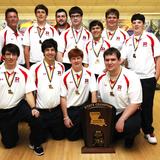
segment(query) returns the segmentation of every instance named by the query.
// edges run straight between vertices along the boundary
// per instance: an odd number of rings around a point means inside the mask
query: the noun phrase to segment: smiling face
[[[56,15],[56,23],[60,26],[65,26],[67,22],[67,17],[65,13],[66,12],[58,12]]]
[[[35,14],[37,19],[37,22],[40,23],[44,23],[46,21],[47,15],[45,11],[46,10],[41,9],[37,9]]]
[[[83,60],[81,56],[76,56],[78,57],[72,57],[70,60],[72,67],[74,71],[80,71],[82,68],[82,60]]]
[[[7,14],[5,19],[6,21],[8,26],[14,30],[18,27],[17,26],[19,19],[17,13],[13,12],[8,12],[8,14]]]
[[[111,13],[107,16],[106,21],[106,23],[107,29],[112,30],[116,30],[118,26],[118,22],[119,20],[117,16],[115,14]]]
[[[134,31],[134,34],[137,36],[142,34],[144,29],[144,23],[140,20],[134,20],[132,23],[132,27]]]
[[[10,69],[14,69],[16,65],[18,57],[18,55],[14,53],[12,53],[8,51],[6,51],[4,56],[3,57],[4,61],[5,59],[5,64],[6,68]]]
[[[91,29],[91,31],[93,38],[93,39],[97,40],[100,39],[102,32],[102,28],[100,26],[96,25],[97,26],[93,26]]]
[[[54,63],[56,55],[56,51],[55,51],[54,47],[50,47],[52,48],[46,48],[44,51],[44,60],[49,64]]]

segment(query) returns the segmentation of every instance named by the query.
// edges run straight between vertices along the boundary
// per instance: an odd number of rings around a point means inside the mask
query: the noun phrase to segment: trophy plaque
[[[113,118],[115,114],[115,109],[112,105],[104,103],[97,103],[95,104],[90,104],[85,106],[84,109],[83,118],[82,122],[83,126],[84,142],[85,146],[81,148],[83,149],[80,151],[83,153],[115,153],[115,151],[112,146],[112,142],[113,128]]]

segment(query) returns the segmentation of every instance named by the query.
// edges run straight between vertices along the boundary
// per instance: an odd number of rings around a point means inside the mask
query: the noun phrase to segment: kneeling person
[[[37,97],[36,102],[36,106],[38,110],[40,113],[40,117],[42,125],[44,129],[44,133],[43,136],[44,140],[44,142],[50,133],[52,137],[53,138],[58,140],[64,138],[64,128],[63,117],[60,105],[60,83],[62,74],[64,71],[64,65],[59,62],[55,61],[55,59],[57,52],[57,42],[52,39],[46,39],[42,44],[42,52],[44,53],[44,57],[43,61],[37,63],[32,66],[31,66],[30,70],[35,81],[37,87],[37,91],[36,96]]]

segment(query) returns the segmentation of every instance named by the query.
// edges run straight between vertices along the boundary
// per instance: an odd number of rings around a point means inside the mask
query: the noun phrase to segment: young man
[[[57,52],[57,42],[52,39],[48,39],[43,41],[42,46],[42,51],[44,54],[44,60],[35,64],[31,66],[30,70],[35,81],[37,87],[37,91],[36,96],[37,97],[36,102],[36,107],[40,113],[40,117],[42,125],[44,129],[44,133],[43,136],[45,140],[50,132],[52,138],[59,140],[64,138],[64,128],[63,117],[60,105],[60,83],[62,74],[64,71],[64,65],[59,62],[55,61],[55,59]]]
[[[0,95],[1,99],[0,100],[0,129],[2,138],[2,142],[3,144],[6,148],[10,148],[15,147],[17,143],[19,138],[18,131],[18,123],[23,120],[24,121],[28,122],[29,125],[31,129],[30,138],[30,147],[32,147],[37,155],[41,155],[44,154],[43,149],[40,145],[41,145],[41,137],[42,129],[39,122],[39,112],[35,107],[35,101],[32,92],[37,88],[32,80],[28,70],[23,67],[19,65],[17,65],[17,60],[20,54],[19,47],[14,44],[8,44],[2,48],[2,55],[4,59],[4,63],[0,66],[0,91],[1,89]],[[24,99],[25,96],[26,102]]]
[[[35,7],[35,15],[37,19],[37,22],[32,25],[34,26],[29,27],[26,31],[24,35],[23,46],[24,44],[24,51],[26,67],[29,68],[30,68],[31,65],[42,60],[43,60],[43,54],[41,50],[41,45],[44,40],[50,38],[52,38],[58,42],[58,38],[59,36],[56,30],[50,25],[46,22],[46,21],[48,14],[48,8],[42,4],[40,4]]]
[[[112,47],[110,48],[104,52],[104,60],[106,68],[106,73],[104,73],[98,77],[98,90],[102,101],[106,103],[108,103],[112,105],[116,108],[115,127],[115,138],[118,138],[120,136],[124,136],[125,140],[125,147],[129,148],[132,147],[135,137],[140,131],[141,123],[140,115],[140,111],[139,108],[142,101],[142,90],[140,81],[137,75],[134,73],[123,67],[120,66],[121,62],[120,55],[121,55],[118,49]]]
[[[93,40],[90,40],[86,45],[85,50],[87,57],[87,61],[89,68],[96,76],[96,77],[103,72],[105,68],[103,56],[104,51],[110,48],[110,44],[103,38],[101,36],[103,29],[103,24],[98,20],[92,20],[89,25],[89,29],[92,34]]]
[[[90,40],[91,36],[91,34],[87,29],[83,27],[82,21],[83,13],[82,9],[76,6],[70,9],[69,14],[71,21],[71,27],[65,31],[61,34],[60,39],[61,45],[59,45],[58,50],[59,52],[57,56],[58,61],[62,61],[65,66],[65,69],[68,70],[71,66],[70,62],[68,58],[68,53],[71,49],[76,48],[78,48],[82,50],[83,52],[84,48],[84,47],[87,41]],[[85,61],[84,63],[86,63]]]
[[[82,66],[83,54],[83,53],[80,49],[76,48],[69,51],[68,55],[72,66],[69,70],[65,72],[62,78],[61,89],[61,107],[62,107],[64,123],[66,127],[66,137],[70,140],[76,140],[82,137],[82,136],[81,116],[83,108],[88,100],[89,94],[90,91],[91,93],[91,100],[92,104],[97,102],[96,95],[96,90],[97,90],[95,77],[92,73]]]
[[[57,31],[59,34],[60,36],[61,34],[61,33],[70,27],[69,23],[67,22],[68,18],[68,16],[66,10],[65,10],[62,8],[61,8],[57,10],[55,15],[56,25],[54,27]]]
[[[18,59],[18,63],[22,65],[26,64],[25,63],[24,56],[23,44],[22,46],[23,37],[21,33],[19,32],[17,28],[19,19],[18,17],[18,13],[16,9],[14,8],[8,8],[5,12],[5,19],[7,23],[7,25],[4,29],[0,31],[0,55],[3,47],[3,46],[9,43],[11,43],[15,44],[19,47],[20,51],[20,55]]]
[[[128,66],[128,68],[132,70],[140,77],[143,91],[143,102],[141,108],[142,106],[142,129],[145,135],[145,137],[148,141],[149,143],[156,144],[157,140],[154,134],[154,129],[152,125],[153,119],[153,103],[156,84],[156,82],[159,78],[160,74],[160,44],[158,40],[155,36],[154,34],[144,31],[145,18],[144,15],[140,14],[134,14],[131,19],[132,24],[134,32],[134,33],[129,39],[124,46],[122,50],[122,58],[127,60]]]
[[[129,36],[127,32],[118,27],[119,17],[119,12],[118,10],[114,8],[112,8],[108,9],[105,13],[106,23],[106,27],[103,31],[102,33],[102,37],[103,37],[108,40],[110,41],[111,47],[115,47],[116,48],[120,50],[118,51],[120,51],[125,41],[125,40],[129,38]]]

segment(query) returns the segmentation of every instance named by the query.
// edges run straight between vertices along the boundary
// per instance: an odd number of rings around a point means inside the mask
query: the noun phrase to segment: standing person
[[[61,91],[61,107],[62,107],[64,123],[66,127],[66,137],[70,140],[76,140],[82,137],[82,136],[81,116],[83,108],[88,100],[89,94],[90,91],[91,93],[91,100],[92,104],[97,102],[96,95],[96,90],[97,90],[95,77],[94,74],[89,71],[82,65],[83,56],[83,52],[80,49],[76,48],[71,50],[70,50],[68,54],[72,67],[64,73],[63,78],[62,76]]]
[[[18,123],[23,120],[23,121],[27,121],[31,129],[30,138],[30,146],[34,150],[35,154],[40,155],[44,154],[43,147],[42,149],[41,142],[41,136],[42,130],[40,126],[39,119],[39,112],[35,107],[35,102],[34,97],[32,93],[32,91],[36,90],[36,86],[32,80],[28,70],[25,68],[17,64],[17,60],[19,55],[20,55],[20,51],[18,47],[14,44],[6,44],[2,49],[2,55],[4,59],[4,63],[0,66],[0,91],[1,89],[0,95],[1,99],[0,100],[0,130],[2,138],[2,142],[5,147],[7,148],[11,148],[15,147],[17,143],[19,138],[18,131]],[[26,102],[24,99],[25,96]]]
[[[139,108],[142,101],[142,89],[141,85],[140,80],[137,75],[133,72],[121,66],[121,59],[120,57],[121,55],[118,49],[112,47],[110,48],[104,52],[104,60],[106,68],[106,73],[104,73],[98,77],[98,90],[102,101],[106,103],[108,103],[112,105],[116,108],[115,125],[115,138],[118,138],[120,136],[124,136],[125,140],[125,147],[129,148],[133,146],[134,140],[136,136],[140,131],[141,123],[140,112]]]
[[[69,23],[67,22],[68,18],[68,16],[66,10],[65,10],[62,8],[61,8],[57,10],[55,15],[56,25],[54,27],[57,31],[59,34],[60,36],[61,34],[61,33],[70,27]]]
[[[154,96],[155,92],[156,82],[159,78],[160,74],[160,44],[158,40],[155,36],[154,34],[144,31],[145,18],[144,15],[140,14],[134,14],[131,19],[132,25],[134,32],[134,33],[129,39],[124,46],[122,50],[122,58],[127,60],[128,66],[129,69],[132,70],[140,77],[143,91],[142,115],[142,129],[145,135],[145,137],[148,141],[149,143],[156,144],[157,140],[154,134],[154,129],[152,125],[153,119],[153,104]]]
[[[84,47],[87,41],[90,40],[91,36],[91,33],[84,27],[82,23],[83,13],[82,9],[80,7],[74,6],[76,7],[72,7],[69,11],[69,15],[71,20],[71,27],[69,28],[61,34],[60,39],[61,45],[59,45],[58,50],[59,52],[57,56],[58,61],[63,62],[64,66],[65,64],[65,69],[68,70],[71,66],[68,56],[68,52],[72,49],[74,48],[78,48],[82,50],[83,52],[84,48]],[[85,61],[84,63],[86,63]]]
[[[11,43],[15,44],[19,47],[20,51],[20,55],[18,59],[18,63],[22,65],[26,64],[25,63],[24,56],[24,52],[22,43],[23,39],[23,35],[18,31],[17,26],[18,28],[18,23],[19,19],[17,10],[14,8],[8,8],[5,12],[5,19],[7,23],[7,25],[4,29],[0,31],[0,54],[2,50],[2,49],[6,44]]]
[[[130,38],[129,37],[128,33],[120,28],[119,28],[118,24],[119,20],[119,12],[118,10],[114,8],[112,8],[108,9],[105,13],[106,23],[106,27],[103,31],[102,33],[102,37],[103,37],[110,41],[111,47],[114,47],[120,50],[118,51],[121,51],[123,45],[126,39]]]
[[[47,139],[47,132],[51,134],[52,138],[59,140],[64,138],[64,129],[63,116],[60,105],[60,83],[62,74],[64,71],[64,65],[59,62],[55,61],[55,59],[57,51],[57,42],[52,39],[48,39],[43,41],[42,46],[42,51],[44,54],[44,60],[35,64],[31,66],[30,70],[32,74],[35,81],[37,87],[36,100],[36,107],[40,113],[40,117],[42,125],[44,129],[43,139]]]
[[[89,68],[96,76],[96,77],[101,73],[103,72],[105,68],[103,56],[104,51],[110,48],[110,44],[101,36],[103,29],[103,24],[98,20],[92,20],[89,25],[89,29],[92,34],[93,39],[89,41],[86,45],[85,50],[87,57],[87,61]]]
[[[24,51],[26,67],[29,69],[31,65],[42,60],[43,60],[43,54],[41,50],[41,45],[44,40],[50,38],[52,38],[58,42],[58,38],[59,36],[56,30],[49,24],[48,24],[46,20],[48,15],[48,8],[42,4],[38,4],[35,8],[35,15],[37,19],[37,22],[35,23],[25,31],[23,43],[24,47]]]

